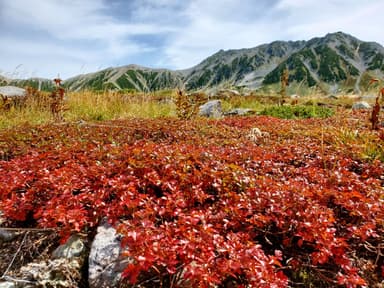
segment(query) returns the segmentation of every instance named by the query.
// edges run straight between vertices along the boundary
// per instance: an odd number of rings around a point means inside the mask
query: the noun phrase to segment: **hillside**
[[[20,87],[24,87],[29,86],[34,88],[38,90],[48,91],[53,89],[54,87],[54,82],[49,79],[39,78],[19,79],[11,79],[1,76],[0,77],[0,86],[6,86],[8,85]]]
[[[70,90],[76,91],[83,89],[99,90],[110,89],[120,90],[124,89],[148,92],[165,89],[173,89],[181,86],[189,90],[205,89],[218,86],[245,87],[255,89],[265,85],[278,83],[283,70],[288,68],[290,84],[295,81],[308,86],[330,87],[335,85],[354,90],[358,92],[363,84],[362,80],[373,76],[381,78],[384,74],[384,47],[374,42],[365,42],[342,32],[338,32],[304,41],[277,41],[252,48],[225,51],[221,50],[204,60],[196,66],[183,70],[154,69],[133,65],[118,67],[111,67],[97,72],[76,76],[64,81],[64,85]],[[31,79],[27,80],[12,80],[8,85],[24,86],[30,84],[36,88],[40,85],[44,89],[50,89],[49,80]]]
[[[286,60],[282,61],[275,69],[265,76],[263,83],[266,84],[275,83],[279,81],[282,71],[287,67],[289,71],[290,81],[303,81],[310,86],[318,84],[322,82],[329,83],[336,83],[349,82],[346,84],[354,84],[358,88],[361,77],[366,71],[382,76],[384,69],[384,65],[383,61],[384,55],[384,48],[377,43],[360,41],[356,38],[346,34],[339,32],[332,34],[328,34],[322,38],[314,38],[307,42],[303,48],[289,56]]]
[[[175,88],[182,83],[182,76],[180,73],[164,69],[154,69],[132,65],[113,68],[108,68],[98,72],[77,76],[69,79],[64,82],[64,85],[70,89],[75,91],[83,89],[83,88],[95,90],[112,89],[131,89],[139,91],[151,91],[171,88]]]

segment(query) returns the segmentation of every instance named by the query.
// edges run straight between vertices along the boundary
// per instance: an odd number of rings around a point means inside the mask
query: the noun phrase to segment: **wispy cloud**
[[[205,58],[221,49],[235,49],[255,46],[275,40],[303,40],[318,36],[322,36],[329,32],[343,31],[351,34],[363,40],[374,41],[384,44],[384,34],[380,31],[384,23],[380,14],[384,9],[384,2],[380,0],[323,0],[246,0],[242,1],[228,0],[132,0],[128,1],[118,0],[11,0],[0,0],[0,40],[6,45],[0,45],[0,71],[22,77],[38,76],[53,77],[59,73],[64,78],[116,65],[125,65],[133,63],[146,66],[184,69],[197,64]]]

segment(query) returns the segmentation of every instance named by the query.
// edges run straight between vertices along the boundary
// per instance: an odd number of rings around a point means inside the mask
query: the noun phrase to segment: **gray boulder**
[[[88,278],[90,288],[105,287],[105,288],[116,287],[121,279],[121,275],[126,266],[133,260],[121,257],[122,249],[120,240],[121,236],[117,233],[115,229],[106,222],[97,228],[97,233],[92,243],[89,257]]]
[[[353,110],[371,109],[371,107],[368,103],[364,101],[359,101],[361,102],[357,102],[353,104],[352,109]]]
[[[199,116],[209,117],[214,118],[218,118],[222,116],[223,116],[222,106],[221,105],[221,101],[219,100],[213,100],[204,104],[199,107]]]
[[[225,113],[226,116],[243,116],[253,114],[256,112],[252,109],[248,108],[236,108],[231,110],[230,110]]]
[[[13,86],[1,86],[0,89],[0,95],[3,95],[1,96],[10,98],[14,97],[25,97],[26,95],[26,91],[25,89]]]

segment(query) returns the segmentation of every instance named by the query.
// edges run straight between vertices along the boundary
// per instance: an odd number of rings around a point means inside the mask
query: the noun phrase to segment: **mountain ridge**
[[[177,87],[182,87],[188,90],[197,90],[223,86],[238,87],[247,87],[255,90],[266,85],[279,83],[283,70],[288,69],[290,83],[295,82],[310,86],[331,86],[336,84],[347,87],[353,87],[354,91],[359,91],[364,79],[371,76],[384,77],[384,47],[375,42],[366,42],[343,32],[329,33],[322,37],[315,37],[308,40],[288,41],[275,41],[250,48],[220,50],[194,66],[186,69],[175,70],[145,67],[133,64],[117,67],[111,67],[95,72],[79,75],[67,79],[62,83],[70,90],[80,90],[84,89],[99,90],[107,89],[126,90],[133,90],[147,92],[164,89],[173,89]],[[26,84],[28,80],[11,80],[17,84]],[[0,83],[5,81],[0,79]],[[31,83],[36,85],[36,81]]]

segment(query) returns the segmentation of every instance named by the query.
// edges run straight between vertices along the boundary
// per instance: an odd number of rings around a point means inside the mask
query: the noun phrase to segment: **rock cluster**
[[[106,223],[104,223],[98,227],[96,235],[89,250],[87,240],[77,235],[71,236],[65,243],[54,250],[50,258],[44,261],[29,263],[14,274],[18,276],[12,276],[4,275],[0,280],[0,288],[21,288],[44,287],[79,287],[79,282],[86,282],[88,287],[103,287],[107,288],[117,287],[124,269],[129,262],[129,258],[121,258],[122,249],[120,243],[120,236],[113,227]],[[84,275],[88,275],[88,279],[84,279]]]

